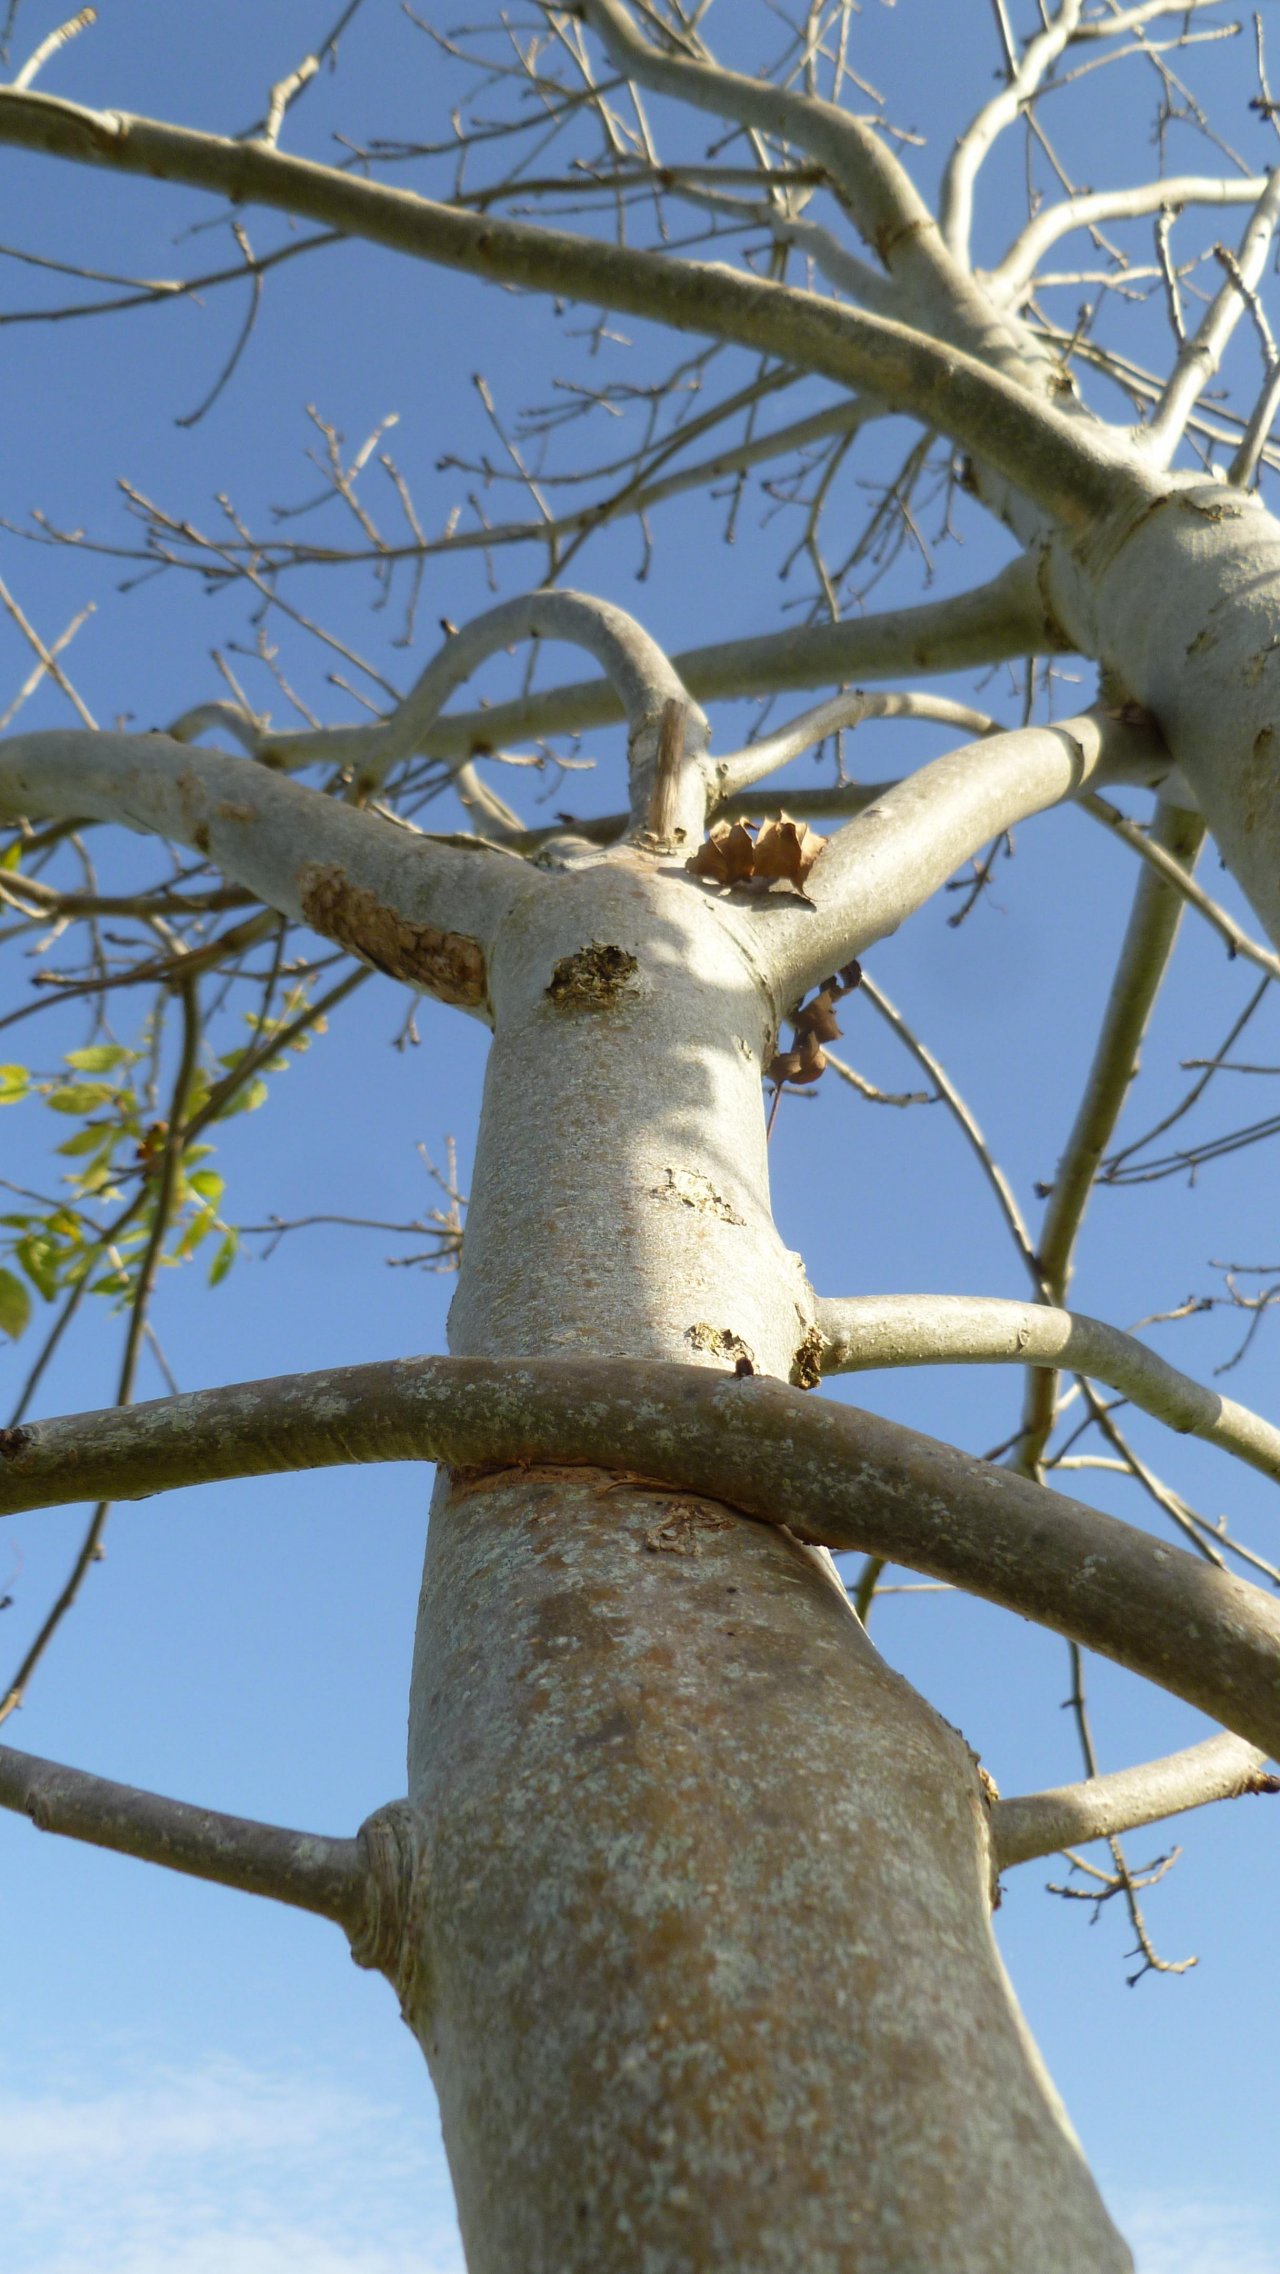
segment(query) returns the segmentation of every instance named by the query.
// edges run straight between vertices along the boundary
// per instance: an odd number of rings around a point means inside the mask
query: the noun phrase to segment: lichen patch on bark
[[[368,964],[443,1001],[468,1008],[484,1003],[486,989],[486,965],[480,943],[470,936],[406,919],[366,888],[352,884],[340,867],[308,863],[299,874],[299,892],[304,917],[315,930],[344,946]]]
[[[637,957],[617,945],[592,942],[556,963],[546,994],[557,1009],[563,1011],[595,1011],[613,1008],[633,981],[638,968]]]
[[[712,1215],[727,1223],[741,1226],[745,1220],[715,1189],[709,1178],[700,1172],[667,1167],[664,1171],[665,1183],[651,1190],[651,1197],[665,1203],[683,1205],[698,1212]]]
[[[689,1556],[701,1553],[703,1543],[698,1536],[730,1529],[742,1519],[709,1502],[674,1499],[669,1502],[663,1520],[644,1534],[644,1548],[650,1552]]]
[[[740,1335],[730,1328],[718,1328],[700,1320],[687,1329],[685,1338],[694,1350],[708,1352],[724,1359],[727,1364],[744,1360],[754,1367],[755,1353]]]
[[[794,1385],[806,1390],[817,1388],[822,1380],[821,1363],[824,1346],[822,1334],[816,1325],[810,1325],[795,1350],[791,1376]]]

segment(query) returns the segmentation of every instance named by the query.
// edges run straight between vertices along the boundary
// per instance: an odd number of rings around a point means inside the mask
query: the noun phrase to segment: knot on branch
[[[422,1967],[421,1938],[428,1879],[428,1851],[425,1819],[407,1799],[392,1801],[373,1813],[359,1828],[357,1842],[365,1872],[363,1899],[359,1916],[348,1928],[353,1960],[359,1966],[384,1973],[396,1989],[404,2012],[417,2002]]]

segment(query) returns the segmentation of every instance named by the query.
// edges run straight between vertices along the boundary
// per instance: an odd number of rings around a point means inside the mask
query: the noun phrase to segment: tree
[[[393,462],[409,538],[383,539],[352,465],[321,421],[328,485],[360,526],[354,548],[257,533],[228,509],[228,539],[135,493],[145,565],[249,590],[268,639],[295,577],[364,557],[390,592],[397,568],[540,550],[537,587],[454,617],[410,691],[365,724],[274,725],[238,687],[148,733],[75,728],[12,735],[0,749],[0,804],[15,826],[4,890],[26,925],[128,918],[132,962],[91,934],[82,990],[92,1008],[149,976],[168,991],[131,1059],[96,1026],[48,1100],[75,1119],[72,1200],[15,1209],[6,1325],[23,1325],[26,1280],[61,1302],[54,1338],[92,1290],[125,1299],[126,1344],[112,1411],[10,1427],[1,1444],[5,1509],[98,1503],[52,1633],[95,1553],[107,1504],[193,1481],[398,1457],[439,1460],[411,1704],[409,1792],[341,1841],[221,1817],[5,1749],[2,1798],[44,1826],[321,1912],[390,1980],[433,2069],[472,2267],[1120,2268],[1130,2264],[1028,2038],[990,1934],[993,1877],[1018,1861],[1262,1785],[1276,1738],[1278,1616],[1266,1589],[1227,1567],[1241,1552],[1150,1470],[1105,1393],[1280,1478],[1280,1431],[1117,1328],[1064,1309],[1078,1237],[1188,902],[1269,981],[1280,931],[1275,715],[1277,534],[1259,488],[1280,388],[1261,292],[1280,204],[1280,172],[1169,173],[1163,141],[1209,127],[1183,76],[1221,29],[1215,6],[1061,2],[1025,35],[996,7],[1000,76],[926,199],[856,70],[862,27],[844,4],[730,29],[728,62],[706,45],[708,10],[593,0],[463,35],[417,25],[458,130],[290,155],[295,103],[364,26],[356,0],[242,134],[210,133],[35,91],[84,18],[51,31],[0,98],[0,142],[62,164],[194,189],[229,204],[235,258],[183,287],[247,281],[341,241],[507,288],[513,339],[555,303],[688,336],[674,366],[646,344],[639,383],[584,380],[519,436],[481,388],[506,469],[483,453],[472,480],[519,484],[524,521],[475,516],[428,540]],[[904,1026],[861,958],[969,867],[978,894],[1012,829],[1074,803],[1140,856],[1131,913],[1074,1124],[1034,1235],[941,1070],[913,1043],[995,1182],[1031,1297],[818,1296],[773,1221],[765,1114],[827,1073],[847,997]],[[157,1269],[215,1239],[234,1257],[207,1136],[371,969],[494,1030],[448,1356],[131,1402]],[[1118,1778],[1084,1784],[1001,1801],[958,1734],[877,1655],[827,1551],[860,1551],[863,1618],[887,1563],[962,1587],[1069,1639],[1109,1657],[1213,1717],[1221,1736]],[[628,610],[566,580],[592,533],[765,463],[799,516],[814,600],[808,623],[668,654]],[[1024,1365],[1027,1402],[1002,1459],[983,1460],[814,1393],[825,1373],[956,1362]],[[1150,182],[1076,191],[1040,110],[1117,59],[1156,71],[1162,148]],[[530,827],[476,762],[625,720],[629,808]],[[962,530],[986,517],[1005,534],[1005,565],[951,596],[845,619],[943,496]],[[780,792],[770,776],[874,715],[945,726],[967,739],[899,780]],[[1182,1535],[1176,1547],[1045,1486],[1075,1447],[1079,1412]],[[123,823],[180,851],[117,894],[42,865],[86,828]],[[487,659],[533,641],[585,649],[592,677],[446,710]],[[1020,723],[914,686],[882,696],[854,682],[1025,666]],[[1032,154],[1031,203],[978,268],[974,200],[1016,134]],[[857,435],[907,425],[902,460],[855,536],[840,484]],[[818,706],[722,751],[703,703],[825,688]],[[589,503],[552,506],[559,439],[629,411],[623,454],[576,463]],[[253,1043],[208,1063],[204,1034],[237,971],[259,985]],[[1237,417],[1213,385],[1242,326],[1264,344],[1262,393]],[[1207,828],[1253,912],[1248,929],[1190,876]],[[1097,664],[1098,700],[1055,720],[1046,658]],[[403,188],[395,169],[465,160],[443,197]],[[1238,249],[1203,254],[1204,219],[1230,205],[1245,218]],[[456,789],[470,828],[422,831],[421,804]],[[1110,1872],[1153,1965],[1134,1874],[1117,1843]],[[289,218],[262,254],[241,215]],[[764,425],[772,396],[793,390],[799,416]],[[1255,109],[1273,119],[1260,31]],[[1151,290],[1175,335],[1159,365]],[[285,925],[320,941],[290,964]],[[111,278],[125,300],[175,289]]]

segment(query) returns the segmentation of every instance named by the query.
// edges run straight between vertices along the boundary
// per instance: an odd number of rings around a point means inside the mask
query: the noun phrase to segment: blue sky
[[[153,2274],[449,2274],[461,2264],[425,2072],[383,1982],[357,1973],[333,1929],[51,1839],[0,1821],[7,1965],[0,2057],[0,2185],[11,2274]],[[428,1478],[395,1468],[196,1491],[116,1512],[102,1563],[7,1736],[33,1750],[239,1812],[342,1832],[401,1787],[406,1688]],[[1,512],[122,538],[119,478],[213,528],[221,490],[255,523],[315,490],[309,402],[355,442],[394,412],[393,448],[430,526],[468,484],[438,459],[490,447],[471,377],[481,371],[506,413],[548,398],[581,311],[553,317],[535,303],[346,247],[278,272],[242,368],[203,422],[178,426],[215,378],[240,316],[231,301],[3,333],[10,411]],[[1280,2191],[1271,2144],[1280,2000],[1272,1965],[1275,1818],[1252,1801],[1176,1828],[1184,1856],[1148,1905],[1157,1946],[1198,1968],[1128,1989],[1125,1922],[1043,1894],[1056,1866],[1028,1866],[1011,1881],[998,1927],[1017,1989],[1144,2274],[1280,2274]],[[1025,829],[986,900],[959,931],[928,908],[870,963],[969,1096],[1028,1210],[1061,1149],[1134,880],[1128,855],[1071,813]],[[336,1210],[409,1221],[438,1201],[422,1160],[456,1137],[466,1184],[485,1052],[478,1026],[428,1005],[417,1048],[396,1050],[404,993],[376,980],[219,1143],[236,1221]],[[821,1290],[1025,1291],[986,1189],[940,1108],[876,1109],[825,1082],[811,1100],[785,1099],[773,1141],[778,1219]],[[386,1262],[415,1239],[315,1229],[247,1257],[212,1295],[196,1272],[167,1274],[156,1325],[182,1387],[443,1347],[450,1281]],[[122,594],[119,564],[0,538],[0,575],[46,639],[96,601],[66,660],[96,716],[150,725],[222,690],[209,650],[245,635],[244,610],[177,575]],[[238,130],[330,15],[309,0],[178,13],[151,0],[104,0],[99,23],[41,79],[48,91]],[[1007,1792],[1074,1776],[1064,1647],[1020,1622],[947,1595],[894,1595],[876,1607],[879,1645],[969,1737]],[[1097,1196],[1073,1297],[1122,1325],[1220,1285],[1209,1259],[1276,1256],[1273,1155],[1265,1146],[1179,1181]],[[755,496],[728,551],[693,506],[663,508],[654,573],[637,585],[635,534],[610,535],[582,561],[579,581],[632,608],[672,648],[788,623],[777,532]],[[106,269],[170,274],[226,244],[223,234],[174,243],[211,205],[4,153],[9,244]],[[867,74],[929,143],[912,157],[927,184],[959,116],[992,84],[991,12],[973,0],[902,0],[858,19]],[[442,111],[439,61],[388,0],[367,0],[336,77],[309,96],[293,147],[322,152],[329,127],[406,134]],[[1178,1060],[1212,1052],[1250,984],[1203,929],[1187,927],[1125,1132],[1146,1127],[1182,1090]],[[414,651],[397,648],[399,605],[372,612],[367,583],[304,578],[289,593],[403,687],[428,655],[439,615],[462,619],[487,603],[481,563],[430,566]],[[863,1377],[857,1399],[980,1452],[1015,1427],[1020,1387],[1010,1373]],[[0,1541],[5,1673],[59,1582],[82,1512],[23,1517]],[[1120,1766],[1205,1732],[1193,1712],[1096,1663],[1089,1682],[1103,1766]],[[1183,1491],[1273,1554],[1265,1484],[1209,1451],[1135,1425],[1135,1439]],[[100,1314],[62,1357],[39,1403],[50,1412],[109,1398],[119,1326]],[[590,741],[600,777],[501,781],[536,819],[568,801],[617,803],[616,738]],[[357,715],[317,643],[279,626],[286,670],[326,720]],[[856,766],[873,779],[949,746],[940,731],[884,726],[858,736]],[[846,1018],[848,1056],[877,1083],[916,1088],[912,1066],[856,1002]],[[1206,1374],[1232,1350],[1239,1324],[1215,1313],[1152,1336],[1187,1369]],[[1268,162],[1245,68],[1212,56],[1203,68],[1252,164]],[[34,1102],[5,1114],[6,1176],[46,1177],[50,1117]],[[938,590],[980,580],[1004,557],[999,541],[962,512],[963,543],[938,550]],[[1124,115],[1106,90],[1074,151],[1079,179],[1110,178]],[[1227,1127],[1271,1110],[1271,1086],[1224,1077],[1197,1128]],[[658,367],[643,326],[619,326],[590,368],[618,380]],[[1276,1343],[1264,1334],[1229,1386],[1274,1412]],[[83,1036],[66,1012],[8,1033],[48,1065]],[[1084,1475],[1073,1488],[1138,1523],[1148,1518],[1129,1484]],[[25,675],[30,655],[8,617],[0,622],[0,708]],[[48,304],[55,288],[5,262],[0,311]],[[19,52],[60,20],[61,9],[25,0]],[[103,879],[141,874],[132,841],[101,849]],[[22,715],[31,727],[67,723],[62,699],[44,689]],[[998,677],[978,699],[1015,720],[1018,692]],[[1018,190],[1013,166],[996,174],[985,229]],[[722,705],[716,741],[730,746],[755,714]],[[527,552],[498,563],[511,591],[540,573]],[[1262,1014],[1249,1055],[1276,1061],[1277,1021]],[[6,1001],[25,1000],[30,967],[10,953]],[[1143,127],[1122,148],[1134,179],[1150,165]],[[1090,698],[1088,674],[1057,690],[1062,709]],[[870,604],[915,596],[906,568]],[[0,1355],[6,1383],[22,1379],[26,1346]],[[250,217],[256,243],[281,241],[282,225]],[[1138,1862],[1169,1844],[1161,1832],[1131,1844]],[[1236,906],[1211,856],[1210,887]]]

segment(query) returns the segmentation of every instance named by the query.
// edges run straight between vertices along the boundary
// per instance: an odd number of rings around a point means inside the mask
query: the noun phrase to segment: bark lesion
[[[309,863],[299,873],[299,891],[303,915],[312,928],[346,948],[373,967],[447,1003],[474,1009],[485,1002],[487,983],[486,959],[480,942],[469,935],[406,918],[369,889],[353,883],[340,866]]]
[[[636,956],[616,944],[593,941],[557,962],[545,992],[556,1010],[564,1012],[609,1010],[615,1008],[624,994],[634,989],[639,966]]]

